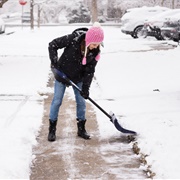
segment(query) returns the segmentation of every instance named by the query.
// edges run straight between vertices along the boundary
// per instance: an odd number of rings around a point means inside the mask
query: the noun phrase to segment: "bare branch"
[[[9,0],[0,0],[0,8],[2,8],[3,4],[7,2]]]

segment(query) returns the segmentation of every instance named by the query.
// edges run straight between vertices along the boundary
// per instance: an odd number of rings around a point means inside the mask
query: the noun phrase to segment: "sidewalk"
[[[52,98],[52,94],[48,94],[48,98],[44,101],[44,112],[43,123],[42,128],[37,138],[38,144],[33,150],[33,154],[35,155],[35,159],[32,165],[30,179],[33,180],[73,180],[78,179],[87,180],[85,179],[92,180],[96,179],[107,180],[134,179],[145,179],[145,175],[139,168],[140,162],[133,152],[124,135],[121,137],[112,139],[101,140],[99,136],[98,127],[95,113],[91,105],[92,104],[87,103],[87,123],[86,128],[88,132],[91,136],[91,140],[85,140],[77,136],[77,127],[75,113],[76,106],[75,101],[70,98],[67,93],[64,98],[64,99],[59,115],[57,127],[57,140],[54,142],[48,142],[47,137],[49,124],[48,119],[49,113],[49,109]],[[119,147],[117,150],[117,142]],[[109,147],[112,149],[109,152]],[[107,152],[106,147],[108,147],[108,151]]]

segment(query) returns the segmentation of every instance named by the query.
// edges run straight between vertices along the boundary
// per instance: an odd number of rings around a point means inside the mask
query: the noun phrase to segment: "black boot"
[[[58,120],[54,121],[49,120],[49,128],[48,141],[55,141],[56,139],[56,127],[57,121]]]
[[[85,139],[90,139],[90,135],[86,132],[85,127],[86,120],[81,120],[77,119],[78,123],[77,121],[78,133],[77,132],[78,136],[79,136]]]

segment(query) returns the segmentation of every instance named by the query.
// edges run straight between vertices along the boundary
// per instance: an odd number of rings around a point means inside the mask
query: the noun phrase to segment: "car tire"
[[[140,35],[143,28],[143,25],[139,25],[141,26],[137,26],[134,30],[132,36],[134,38],[138,38],[143,36],[143,32],[142,35]]]
[[[170,35],[165,34],[167,33],[161,32],[162,39],[165,40],[170,40],[172,39],[168,36]],[[156,39],[158,40],[157,37]]]
[[[155,28],[155,33],[156,31],[155,36],[155,38],[158,40],[165,40],[162,35],[161,33],[161,29],[159,28]]]

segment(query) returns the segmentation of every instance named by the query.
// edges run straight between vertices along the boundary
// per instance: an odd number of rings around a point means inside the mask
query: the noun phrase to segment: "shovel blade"
[[[119,123],[114,113],[110,112],[109,114],[111,117],[111,122],[113,123],[117,130],[123,133],[135,135],[136,135],[138,134],[134,131],[127,129],[123,128]]]

